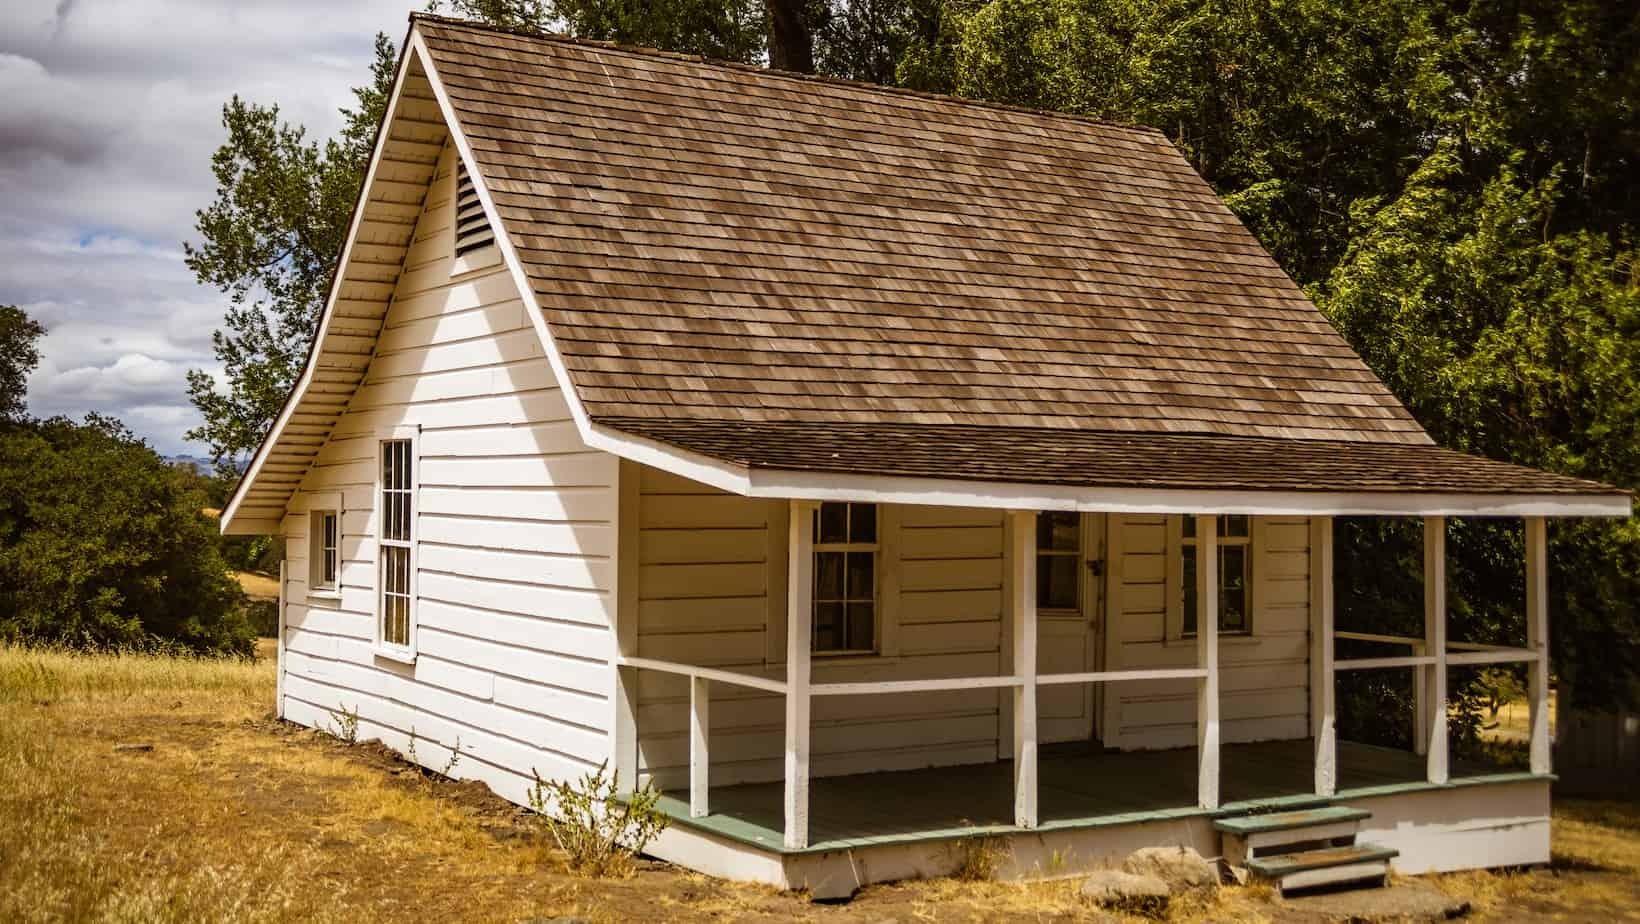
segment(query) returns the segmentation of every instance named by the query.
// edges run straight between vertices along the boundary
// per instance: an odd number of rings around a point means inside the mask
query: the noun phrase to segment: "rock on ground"
[[[1419,924],[1457,919],[1469,913],[1469,903],[1449,896],[1427,882],[1411,880],[1380,888],[1353,889],[1286,898],[1283,903],[1287,910],[1300,913],[1292,919],[1297,924]]]
[[[1155,877],[1165,883],[1172,892],[1211,891],[1220,885],[1220,877],[1216,867],[1190,847],[1145,847],[1132,853],[1123,864],[1123,870],[1132,874]]]
[[[1166,909],[1171,893],[1167,883],[1156,877],[1131,873],[1120,870],[1109,869],[1096,871],[1087,876],[1081,889],[1081,894],[1090,901],[1106,907],[1147,914],[1161,914]]]

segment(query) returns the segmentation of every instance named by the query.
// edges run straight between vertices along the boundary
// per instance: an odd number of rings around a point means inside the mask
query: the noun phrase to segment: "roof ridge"
[[[642,57],[665,59],[818,84],[835,86],[915,99],[954,103],[960,106],[1057,118],[1080,124],[1124,130],[1168,140],[1161,129],[1139,123],[1123,122],[1056,110],[1038,108],[879,84],[827,75],[804,73],[713,58],[703,55],[677,52],[617,42],[583,38],[562,33],[541,32],[474,21],[429,12],[413,11],[408,15],[412,25],[424,21],[535,40],[617,52]]]

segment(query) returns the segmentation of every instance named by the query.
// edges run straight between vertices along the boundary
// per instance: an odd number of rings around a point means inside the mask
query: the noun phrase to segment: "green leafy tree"
[[[202,514],[203,494],[189,488],[161,458],[115,420],[91,415],[83,426],[61,418],[10,428],[0,435],[0,588],[0,638],[104,646],[142,645],[161,638],[200,652],[251,654],[252,638],[241,613],[243,597],[217,552],[213,524]]]
[[[18,420],[25,410],[26,379],[39,362],[39,354],[36,342],[44,333],[44,329],[14,305],[0,305],[0,422]]]
[[[225,328],[214,333],[214,351],[224,370],[224,383],[200,369],[188,372],[189,395],[205,421],[187,437],[206,443],[219,463],[230,463],[256,447],[278,413],[306,358],[394,77],[396,50],[385,34],[377,34],[370,82],[354,89],[355,107],[341,111],[346,124],[337,138],[321,143],[308,139],[305,128],[285,122],[277,105],[259,105],[235,97],[223,107],[222,121],[229,137],[212,158],[217,187],[216,200],[196,214],[199,243],[184,243],[186,262],[200,282],[220,289],[230,298]]]

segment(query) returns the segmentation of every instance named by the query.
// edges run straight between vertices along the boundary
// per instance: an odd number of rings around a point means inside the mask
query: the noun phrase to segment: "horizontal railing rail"
[[[627,656],[618,658],[616,662],[619,666],[651,670],[759,689],[782,694],[787,693],[787,686],[785,682],[732,671],[648,658]]]

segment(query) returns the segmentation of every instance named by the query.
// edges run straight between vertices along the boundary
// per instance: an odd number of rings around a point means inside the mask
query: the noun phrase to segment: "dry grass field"
[[[660,864],[643,864],[633,877],[615,881],[579,879],[541,842],[526,816],[478,786],[425,778],[376,745],[347,745],[271,719],[272,664],[194,661],[137,656],[77,656],[0,648],[0,921],[315,921],[463,920],[507,922],[574,914],[596,921],[855,921],[1110,920],[1081,903],[1073,882],[1022,885],[936,881],[874,887],[843,906],[810,904],[804,897],[716,881]],[[1436,886],[1473,902],[1479,920],[1640,920],[1640,808],[1631,805],[1561,802],[1555,830],[1556,862],[1549,870],[1436,877]],[[1226,889],[1209,904],[1176,908],[1172,921],[1295,921],[1305,918],[1259,889]]]

